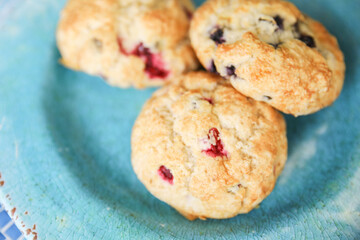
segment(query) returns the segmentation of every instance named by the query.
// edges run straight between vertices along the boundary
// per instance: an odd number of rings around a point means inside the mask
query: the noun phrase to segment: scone
[[[260,203],[271,192],[287,158],[287,143],[285,122],[281,114],[265,103],[258,102],[241,94],[219,76],[208,72],[192,72],[178,78],[170,84],[155,92],[151,98],[144,106],[133,128],[131,144],[132,148],[132,166],[138,178],[154,196],[169,204],[190,220],[212,218],[229,218],[241,213],[247,213]]]
[[[322,24],[301,13],[294,5],[288,2],[277,0],[208,0],[195,12],[190,31],[191,42],[200,61],[209,71],[217,72],[222,76],[230,80],[231,84],[240,92],[256,100],[266,102],[281,111],[295,116],[313,113],[333,103],[340,93],[343,85],[345,68],[343,56],[336,39],[325,28]]]
[[[191,0],[69,0],[61,14],[57,31],[57,42],[62,58],[61,62],[66,66],[73,69],[83,71],[89,74],[101,76],[111,85],[121,87],[133,86],[139,88],[162,85],[173,77],[197,68],[198,62],[192,49],[188,35],[190,21],[194,7]]]

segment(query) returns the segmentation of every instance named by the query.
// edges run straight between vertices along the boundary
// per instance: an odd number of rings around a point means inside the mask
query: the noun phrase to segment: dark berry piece
[[[208,149],[202,151],[206,153],[206,154],[212,157],[216,157],[218,156],[223,157],[223,156],[227,157],[227,153],[224,148],[224,146],[219,136],[220,134],[217,128],[211,128],[209,131],[208,136],[208,140],[215,140],[215,144],[211,144],[211,147]]]
[[[198,71],[208,71],[201,63],[197,70]]]
[[[274,17],[274,19],[277,25],[280,30],[284,30],[284,28],[283,21],[284,21],[282,17],[281,19],[281,17],[277,15],[277,16]]]
[[[213,73],[217,73],[217,70],[215,65],[214,60],[212,60],[209,68],[208,71]]]
[[[170,183],[171,184],[173,184],[173,176],[170,170],[168,169],[163,165],[158,169],[158,173],[161,178],[166,181]]]
[[[278,46],[282,43],[275,43],[277,44],[268,43],[276,49],[278,48]]]
[[[226,67],[227,75],[230,76],[236,76],[235,72],[235,68],[232,64],[231,66]]]
[[[316,46],[314,39],[311,36],[302,34],[301,36],[300,34],[299,40],[305,43],[308,47],[315,48]]]
[[[224,43],[225,41],[225,39],[223,37],[223,30],[217,27],[213,29],[210,35],[210,39],[212,39],[217,45],[220,44]]]
[[[272,100],[272,97],[264,95],[263,98],[265,101],[269,101]]]

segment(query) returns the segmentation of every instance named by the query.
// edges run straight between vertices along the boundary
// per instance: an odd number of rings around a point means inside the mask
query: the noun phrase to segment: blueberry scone
[[[61,14],[57,31],[57,42],[62,58],[61,62],[67,67],[103,77],[109,84],[120,87],[126,87],[133,86],[139,88],[162,85],[173,77],[197,68],[198,62],[192,49],[188,35],[190,21],[194,7],[191,0],[69,0]]]
[[[296,116],[309,114],[317,111],[333,103],[340,93],[343,85],[345,68],[343,56],[336,39],[325,28],[322,24],[301,13],[294,5],[288,2],[277,0],[209,0],[197,10],[191,23],[190,36],[192,44],[200,61],[209,71],[217,72],[222,76],[230,80],[231,84],[240,92],[256,100],[266,102],[279,110]]]
[[[175,79],[172,83],[155,92],[144,106],[133,128],[132,137],[132,163],[134,171],[140,180],[153,195],[170,205],[190,220],[212,218],[229,218],[241,213],[247,213],[260,203],[271,192],[287,158],[287,143],[285,122],[281,114],[265,103],[258,102],[241,94],[222,78],[217,75],[206,72],[191,72]]]

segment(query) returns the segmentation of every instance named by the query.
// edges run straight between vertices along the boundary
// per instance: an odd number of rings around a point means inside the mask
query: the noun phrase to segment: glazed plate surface
[[[55,29],[64,0],[6,0],[0,2],[0,163],[1,181],[5,182],[0,188],[0,200],[8,211],[14,210],[13,217],[22,232],[36,224],[36,229],[27,236],[30,240],[37,234],[38,239],[244,239],[359,239],[360,230],[360,32],[356,26],[360,21],[360,4],[358,0],[323,0],[293,1],[301,10],[324,24],[338,39],[345,56],[347,69],[343,92],[334,105],[313,115],[295,118],[286,115],[289,144],[289,156],[287,164],[273,192],[259,207],[250,213],[226,220],[188,221],[167,205],[152,197],[137,179],[131,168],[130,157],[130,140],[131,128],[143,104],[151,95],[154,89],[140,90],[111,88],[99,78],[66,69],[58,63],[59,55],[55,41]]]

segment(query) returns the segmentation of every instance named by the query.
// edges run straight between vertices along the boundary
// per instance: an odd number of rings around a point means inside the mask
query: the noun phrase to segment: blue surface
[[[32,228],[35,223],[38,239],[135,239],[144,236],[148,239],[170,238],[207,239],[359,239],[360,233],[360,105],[360,64],[360,32],[355,25],[360,22],[360,3],[356,0],[328,0],[294,1],[300,9],[321,22],[336,36],[345,55],[347,69],[344,89],[338,101],[332,106],[313,115],[297,118],[286,116],[289,142],[289,159],[274,191],[258,208],[250,213],[226,220],[188,221],[168,206],[151,196],[137,179],[130,166],[130,136],[133,123],[142,105],[154,90],[115,89],[107,85],[100,79],[66,69],[59,65],[54,35],[59,12],[65,1],[37,0],[12,1],[0,10],[0,171],[5,184],[0,189],[0,200],[8,211],[16,207],[16,222],[22,231]]]
[[[22,234],[18,229],[16,226],[16,225],[13,224],[5,233],[10,239],[18,239]]]
[[[0,233],[0,240],[6,240],[5,236],[4,235]]]
[[[0,229],[2,229],[7,223],[11,221],[11,219],[5,210],[4,210],[0,212]]]
[[[23,235],[17,227],[14,222],[10,217],[6,211],[0,203],[0,240],[18,240],[23,239]]]

